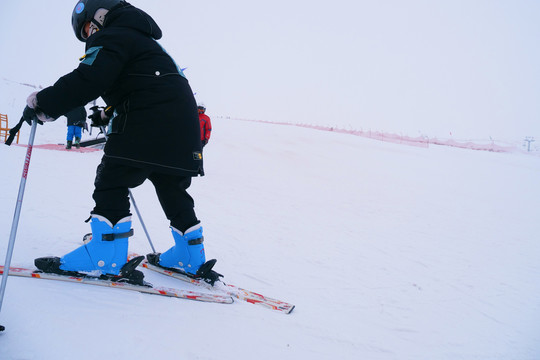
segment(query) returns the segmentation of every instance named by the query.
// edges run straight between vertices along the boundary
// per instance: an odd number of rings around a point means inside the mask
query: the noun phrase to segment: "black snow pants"
[[[191,184],[191,177],[159,173],[149,169],[128,166],[116,163],[104,157],[97,169],[93,197],[95,201],[95,206],[91,213],[106,217],[114,225],[123,218],[130,215],[129,188],[134,188],[140,185],[147,179],[152,182],[163,210],[171,225],[182,232],[199,223],[194,210],[194,202],[192,197],[186,192]]]

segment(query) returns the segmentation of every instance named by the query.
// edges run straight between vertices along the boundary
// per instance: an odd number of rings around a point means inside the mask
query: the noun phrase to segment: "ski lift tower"
[[[527,142],[527,149],[529,153],[530,151],[530,143],[535,141],[534,138],[535,137],[526,137],[524,141]]]

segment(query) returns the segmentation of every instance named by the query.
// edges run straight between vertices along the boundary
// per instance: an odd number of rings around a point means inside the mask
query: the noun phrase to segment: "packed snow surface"
[[[207,258],[218,258],[216,268],[230,283],[297,305],[289,316],[240,301],[230,305],[204,303],[77,284],[9,277],[0,320],[7,330],[0,334],[0,360],[39,359],[347,359],[514,359],[531,360],[540,358],[540,241],[538,174],[540,170],[540,158],[522,153],[495,153],[432,145],[426,148],[387,143],[346,134],[303,128],[216,118],[211,140],[204,153],[206,176],[194,179],[191,189],[204,230]],[[48,150],[36,147],[33,151],[12,262],[12,266],[32,267],[34,257],[60,256],[81,245],[81,237],[91,229],[84,221],[93,207],[92,193],[95,170],[103,153]],[[26,149],[23,145],[0,146],[0,262],[6,252]],[[165,251],[174,241],[150,182],[132,190],[157,251]],[[65,117],[37,128],[35,145],[65,143]],[[130,250],[143,254],[152,251],[133,210],[134,235],[130,240]],[[191,289],[195,286],[146,271],[146,280],[158,285]],[[28,142],[29,125],[23,126],[20,144]],[[23,90],[17,104],[24,105]]]

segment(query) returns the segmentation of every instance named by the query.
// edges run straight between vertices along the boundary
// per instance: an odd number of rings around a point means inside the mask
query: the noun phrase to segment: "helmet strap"
[[[91,24],[92,22],[98,29],[95,31],[101,30],[103,27],[104,26],[95,19],[93,17],[91,20]]]

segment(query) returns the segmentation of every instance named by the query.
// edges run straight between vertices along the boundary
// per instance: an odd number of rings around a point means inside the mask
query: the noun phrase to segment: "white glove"
[[[28,96],[27,100],[27,104],[30,108],[34,109],[37,117],[40,121],[45,122],[50,122],[55,120],[55,119],[42,112],[42,111],[39,107],[37,101],[37,91]]]

